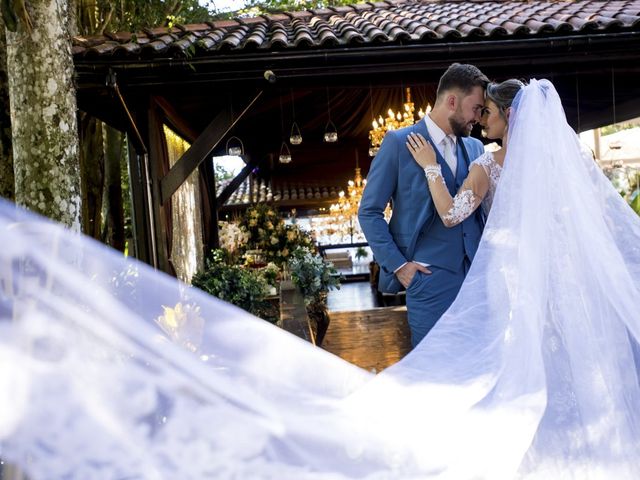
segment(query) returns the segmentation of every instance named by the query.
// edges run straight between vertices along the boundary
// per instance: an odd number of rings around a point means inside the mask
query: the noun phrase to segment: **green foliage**
[[[176,0],[169,2],[165,0],[99,0],[95,1],[85,0],[78,0],[77,15],[80,33],[86,35],[101,34],[107,31],[121,31],[138,32],[145,28],[165,27],[169,28],[177,24],[197,23],[222,18],[233,18],[239,16],[256,16],[267,13],[304,10],[360,3],[353,0],[249,0],[238,3],[240,7],[232,11],[221,11],[217,8],[215,0]]]
[[[140,31],[144,28],[167,27],[177,24],[197,23],[213,19],[216,12],[214,2],[208,2],[203,5],[197,0],[176,0],[169,2],[162,0],[99,0],[95,2],[87,0],[79,0],[77,16],[81,34],[100,34],[106,31]]]
[[[165,0],[99,0],[95,1],[85,0],[77,0],[77,15],[80,33],[86,35],[102,34],[106,31],[119,31],[138,32],[145,28],[165,27],[169,28],[177,24],[197,23],[222,18],[231,18],[239,16],[257,16],[262,14],[283,11],[295,11],[361,3],[353,0],[249,0],[239,3],[239,9],[223,12],[217,8],[215,0],[176,0],[169,2]]]
[[[350,0],[247,0],[242,2],[243,6],[232,11],[214,13],[217,18],[252,17],[261,15],[267,13],[273,13],[287,11],[295,11],[316,9],[334,6],[350,5],[357,3],[363,3],[362,1]]]
[[[272,304],[265,300],[268,287],[268,283],[264,276],[257,270],[245,268],[238,265],[229,265],[225,260],[228,256],[227,252],[220,249],[213,251],[211,257],[207,259],[205,269],[192,277],[192,285],[210,294],[235,305],[257,316],[275,323],[279,316]]]
[[[299,247],[305,247],[311,249],[315,248],[312,238],[305,232],[295,225],[286,225],[279,212],[271,206],[263,204],[259,204],[248,209],[240,221],[240,228],[249,234],[246,249],[251,250],[261,250],[267,262],[272,262],[279,266],[283,265],[295,249]]]
[[[621,131],[637,127],[639,122],[635,121],[637,122],[618,123],[606,126],[601,128],[601,135],[604,136],[612,134]]]
[[[301,291],[305,299],[306,304],[318,303],[328,290],[335,288],[339,289],[340,283],[337,272],[331,263],[322,258],[319,254],[315,253],[304,247],[300,247],[295,250],[288,262],[289,271],[293,282]]]
[[[640,215],[640,191],[636,190],[632,196],[631,198],[630,205],[635,212]]]
[[[361,246],[356,249],[355,256],[358,260],[362,258],[366,258],[368,257],[368,253],[366,249],[365,248]]]
[[[268,263],[267,266],[260,270],[263,277],[268,284],[274,287],[277,287],[280,276],[280,269],[273,263]]]
[[[603,168],[603,172],[609,179],[612,183],[614,187],[620,194],[627,201],[634,211],[640,215],[640,169],[633,167],[615,166]]]
[[[214,162],[214,173],[215,177],[216,189],[219,193],[224,186],[226,186],[227,182],[234,178],[233,172],[228,171],[223,165]]]

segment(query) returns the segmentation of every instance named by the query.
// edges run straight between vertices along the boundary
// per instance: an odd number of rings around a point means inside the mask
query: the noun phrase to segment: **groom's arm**
[[[374,159],[367,177],[367,183],[364,190],[358,214],[360,225],[378,263],[388,272],[393,272],[403,265],[407,260],[397,246],[389,230],[388,224],[384,217],[384,211],[388,202],[396,190],[397,186],[399,163],[399,147],[400,143],[395,132],[389,132],[385,137],[378,153]]]

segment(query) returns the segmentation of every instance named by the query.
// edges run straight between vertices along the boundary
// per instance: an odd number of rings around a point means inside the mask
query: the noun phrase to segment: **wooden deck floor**
[[[358,311],[329,311],[330,323],[322,347],[348,361],[365,369],[378,372],[401,359],[410,349],[410,335],[406,320],[406,306],[387,307]]]

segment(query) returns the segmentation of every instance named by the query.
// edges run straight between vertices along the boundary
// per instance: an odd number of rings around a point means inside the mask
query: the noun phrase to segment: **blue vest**
[[[454,271],[461,269],[465,256],[469,261],[473,259],[482,233],[483,225],[483,218],[479,208],[468,218],[454,227],[445,227],[434,207],[432,216],[427,219],[417,237],[412,260],[437,266]],[[458,192],[468,174],[469,157],[462,141],[458,138],[457,145],[457,169],[455,177],[438,149],[434,146],[446,185],[452,197]]]

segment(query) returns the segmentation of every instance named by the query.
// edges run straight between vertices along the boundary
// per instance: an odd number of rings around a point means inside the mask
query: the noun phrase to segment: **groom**
[[[484,90],[488,82],[487,78],[476,66],[453,63],[440,78],[435,105],[430,113],[413,126],[387,132],[379,151],[372,163],[359,210],[359,222],[380,268],[379,291],[395,293],[405,287],[409,327],[414,347],[420,342],[455,299],[478,246],[483,226],[480,210],[460,224],[450,228],[444,226],[434,207],[423,170],[412,157],[406,145],[408,133],[420,133],[434,145],[444,179],[450,193],[454,196],[467,176],[470,162],[483,153],[483,145],[479,140],[469,137],[472,127],[479,121],[484,105]],[[383,212],[390,199],[392,203],[393,214],[389,223],[385,221]]]

